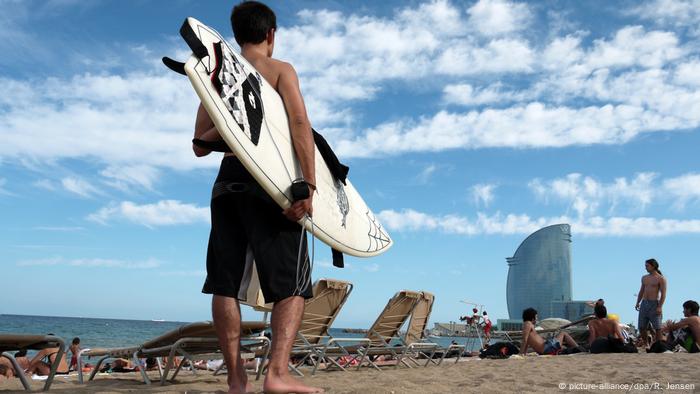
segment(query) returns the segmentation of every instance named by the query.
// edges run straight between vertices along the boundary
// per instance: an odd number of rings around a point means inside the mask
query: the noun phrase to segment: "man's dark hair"
[[[254,44],[258,44],[265,40],[269,30],[277,28],[276,21],[276,17],[273,11],[266,5],[256,1],[244,1],[234,7],[232,11],[230,19],[232,28],[236,42],[241,46],[247,43]]]
[[[484,315],[487,315],[487,312],[485,311],[484,310],[482,314]]]
[[[534,308],[528,308],[524,310],[522,315],[523,321],[534,321],[538,313]]]
[[[73,337],[72,344],[74,345],[78,345],[80,343],[80,339],[79,337],[75,337],[74,339]]]
[[[700,307],[697,301],[689,300],[683,303],[683,308],[685,309],[689,309],[691,313],[691,315],[698,316]]]
[[[23,357],[26,357],[27,353],[27,351],[26,349],[22,349],[18,351],[14,354],[15,359],[16,358]]]
[[[594,308],[594,312],[597,318],[606,318],[607,316],[607,308],[603,305],[597,304]]]
[[[655,270],[655,271],[659,273],[659,275],[663,275],[659,269],[659,263],[653,258],[649,259],[644,262],[647,263],[651,265]]]

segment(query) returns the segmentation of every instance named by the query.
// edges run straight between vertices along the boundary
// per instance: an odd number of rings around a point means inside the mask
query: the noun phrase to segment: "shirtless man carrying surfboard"
[[[651,325],[656,333],[656,341],[662,340],[663,336],[661,331],[662,309],[666,296],[666,280],[659,269],[659,263],[654,259],[649,259],[645,261],[645,268],[648,274],[643,276],[641,280],[641,286],[639,291],[635,308],[639,312],[638,325],[641,337],[646,342],[647,338],[648,326]],[[647,347],[652,344],[646,343]]]
[[[228,369],[229,393],[240,393],[248,391],[247,378],[240,355],[240,309],[237,297],[247,251],[251,250],[255,258],[265,299],[274,303],[271,320],[272,336],[271,358],[263,387],[264,392],[285,393],[302,393],[323,392],[318,388],[306,386],[292,377],[288,370],[289,355],[300,324],[304,306],[304,299],[312,296],[310,283],[297,283],[295,276],[299,256],[307,256],[305,242],[299,252],[299,237],[301,226],[295,222],[312,213],[312,201],[315,184],[314,141],[295,69],[289,64],[272,58],[277,27],[275,13],[264,4],[248,0],[235,6],[230,17],[235,38],[241,49],[241,55],[275,88],[282,98],[287,114],[294,148],[309,189],[309,198],[295,202],[283,212],[274,203],[244,190],[259,187],[232,153],[226,153],[216,183],[225,181],[239,186],[237,192],[212,199],[212,228],[207,259],[207,279],[202,292],[213,294],[212,307],[213,319]],[[206,141],[222,140],[205,108],[200,104],[197,115],[194,138]],[[193,144],[193,150],[197,156],[208,155],[211,151]]]

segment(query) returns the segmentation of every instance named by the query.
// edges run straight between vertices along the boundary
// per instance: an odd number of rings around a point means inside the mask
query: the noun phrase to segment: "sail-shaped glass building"
[[[538,311],[539,319],[543,319],[553,317],[574,320],[590,311],[584,301],[572,301],[571,244],[571,230],[569,224],[556,224],[541,229],[528,236],[520,245],[513,256],[506,259],[509,267],[507,282],[507,302],[510,319],[521,319],[523,310],[532,306]]]

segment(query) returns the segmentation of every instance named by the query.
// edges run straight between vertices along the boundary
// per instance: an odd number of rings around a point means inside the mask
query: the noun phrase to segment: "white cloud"
[[[686,27],[690,28],[690,33],[695,35],[699,34],[698,25],[700,22],[700,0],[654,0],[656,1],[642,2],[636,7],[631,10],[630,14],[636,15],[661,25],[676,27]]]
[[[700,200],[700,174],[694,173],[690,173],[674,178],[667,179],[663,181],[663,189],[662,193],[668,194],[676,199],[674,204],[678,207],[682,207],[689,202]]]
[[[108,179],[106,183],[111,186],[121,190],[127,191],[134,187],[140,187],[152,191],[154,182],[159,178],[160,172],[157,168],[146,165],[126,165],[124,166],[110,166],[101,171],[101,175]]]
[[[498,185],[492,184],[478,184],[471,187],[471,192],[473,200],[476,206],[481,206],[488,207],[494,199],[494,191]]]
[[[303,10],[296,25],[279,28],[275,55],[295,65],[312,122],[319,130],[332,129],[331,145],[342,146],[341,156],[376,156],[387,153],[494,147],[561,147],[574,145],[626,143],[641,133],[694,128],[700,126],[700,86],[697,48],[681,42],[679,33],[646,29],[641,26],[623,26],[604,38],[583,31],[547,38],[544,44],[520,34],[536,20],[527,4],[497,0],[476,2],[468,8],[445,0],[437,0],[400,8],[388,17],[323,10]],[[197,100],[186,79],[163,71],[161,66],[132,71],[122,75],[85,73],[68,78],[46,78],[28,81],[0,78],[8,94],[0,98],[0,158],[31,160],[89,159],[103,163],[111,185],[123,189],[139,186],[151,191],[161,168],[188,169],[217,166],[216,156],[196,160],[190,149],[191,127]],[[430,112],[416,116],[367,126],[353,104],[375,100],[395,81],[403,82],[402,93],[425,90],[443,92],[442,103],[470,106],[494,106],[478,112]],[[153,49],[142,45],[132,48],[155,62]],[[123,169],[151,168],[150,173],[126,173]],[[52,149],[46,149],[35,141],[51,141]],[[500,84],[511,76],[517,81]],[[433,126],[445,127],[437,134]],[[513,92],[506,86],[518,86]]]
[[[671,204],[678,208],[682,208],[689,202],[700,200],[700,174],[690,173],[680,176],[661,180],[656,172],[637,173],[633,178],[619,177],[608,183],[603,182],[592,177],[576,173],[569,174],[565,177],[548,180],[534,179],[528,185],[538,198],[549,204],[552,200],[565,202],[572,209],[576,212],[579,218],[586,217],[596,214],[601,208],[605,208],[609,213],[625,207],[630,211],[643,212],[651,203]]]
[[[531,22],[532,14],[527,5],[523,3],[517,3],[500,0],[480,0],[468,9],[469,19],[467,23],[471,26],[473,26],[483,35],[490,36],[501,35],[527,29]]]
[[[416,178],[419,183],[424,184],[428,183],[438,167],[434,164],[429,164],[431,165],[426,166],[417,176]]]
[[[66,177],[61,180],[61,183],[64,189],[68,191],[84,198],[90,198],[96,195],[103,194],[99,189],[87,181],[79,177]]]
[[[532,218],[525,214],[509,214],[505,215],[498,213],[491,215],[480,213],[473,219],[456,215],[434,216],[409,209],[398,212],[391,210],[381,211],[378,216],[389,230],[398,232],[415,231],[438,231],[450,234],[473,236],[480,235],[500,235],[529,234],[545,226],[560,223],[568,223],[572,225],[572,230],[576,235],[589,236],[650,237],[657,237],[684,234],[700,234],[700,220],[694,219],[683,220],[669,219],[661,219],[646,217],[631,218],[627,217],[605,217],[597,216],[577,219],[565,216]]]
[[[591,106],[586,108],[552,107],[538,102],[505,109],[487,109],[465,113],[455,113],[441,111],[431,117],[423,118],[418,121],[406,120],[381,124],[352,139],[340,140],[336,145],[339,155],[343,157],[373,157],[384,153],[395,154],[419,151],[439,151],[458,148],[469,149],[492,147],[525,148],[542,147],[562,147],[576,145],[605,144],[622,144],[643,132],[657,130],[672,130],[685,124],[684,120],[636,106],[620,105]]]
[[[520,101],[524,98],[522,94],[509,91],[504,91],[500,82],[481,88],[475,88],[470,84],[454,84],[446,85],[443,89],[443,99],[446,103],[470,106],[477,106],[487,104],[494,104],[498,105],[514,101]]]
[[[677,37],[673,32],[656,31],[646,32],[642,26],[628,26],[620,29],[612,40],[596,40],[592,51],[588,55],[587,62],[589,69],[613,67],[628,67],[636,65],[649,68],[662,66],[682,56],[683,52],[678,46],[679,42]]]
[[[191,204],[187,204],[174,200],[162,200],[152,204],[139,205],[130,201],[125,201],[118,204],[113,204],[103,208],[92,214],[87,217],[88,220],[104,224],[117,220],[125,220],[148,227],[176,225],[199,223],[208,223],[210,219],[209,207],[201,207]]]
[[[688,62],[679,64],[676,69],[675,73],[674,80],[677,84],[691,86],[696,88],[700,87],[700,60],[695,59]]]
[[[141,261],[130,261],[111,259],[94,258],[88,259],[66,259],[62,257],[54,257],[50,258],[31,260],[24,260],[17,263],[17,266],[21,267],[44,266],[63,266],[89,268],[107,268],[130,269],[153,269],[162,266],[161,262],[152,258]]]
[[[53,181],[52,181],[48,179],[41,179],[32,183],[32,185],[38,188],[50,191],[54,191],[58,188]]]
[[[60,78],[20,81],[0,78],[0,82],[10,94],[0,98],[0,134],[4,142],[0,147],[0,158],[49,161],[65,159],[89,159],[112,166],[137,168],[141,166],[161,167],[187,170],[199,167],[215,167],[218,161],[213,157],[197,160],[191,150],[192,126],[197,104],[196,96],[185,78],[163,73],[151,73],[133,72],[122,76],[85,74],[66,79]],[[140,182],[149,182],[141,177]],[[35,86],[43,86],[39,91]]]

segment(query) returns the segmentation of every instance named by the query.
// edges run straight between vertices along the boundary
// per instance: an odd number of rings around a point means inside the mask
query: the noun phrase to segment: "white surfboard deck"
[[[288,208],[292,201],[290,189],[292,181],[303,176],[292,144],[287,115],[281,98],[277,92],[244,58],[234,51],[222,36],[213,29],[190,17],[187,21],[210,55],[199,59],[193,54],[185,64],[185,71],[201,101],[225,141],[244,166],[262,187],[281,208]],[[313,221],[305,217],[298,222],[320,240],[342,253],[359,257],[375,256],[388,250],[393,242],[385,230],[348,179],[345,185],[335,180],[317,148],[315,152],[316,183],[317,189],[313,199]],[[222,42],[222,51],[230,51],[241,73],[232,77],[236,80],[229,92],[241,96],[241,85],[251,73],[258,82],[260,91],[254,88],[251,95],[249,83],[247,97],[239,97],[239,110],[234,117],[212,83],[210,73],[216,66],[214,43]],[[263,116],[257,141],[253,141],[247,117],[248,111],[261,105]]]

